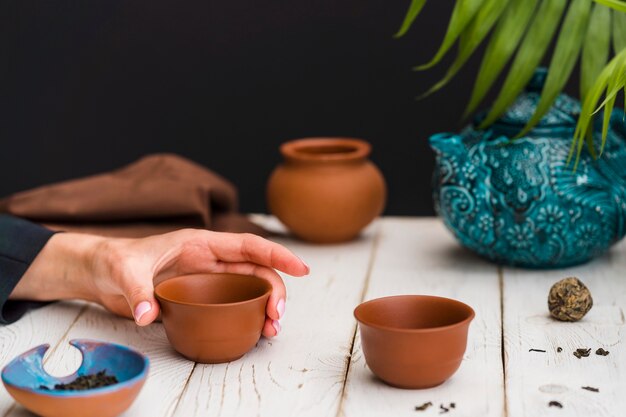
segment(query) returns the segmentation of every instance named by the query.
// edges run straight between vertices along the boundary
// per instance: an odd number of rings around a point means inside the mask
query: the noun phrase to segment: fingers
[[[152,277],[148,275],[149,279],[143,280],[134,278],[123,280],[124,284],[122,291],[130,307],[135,321],[138,325],[143,326],[150,324],[158,317],[159,311],[159,303],[154,299],[153,290]]]
[[[218,259],[227,262],[250,262],[279,270],[293,276],[303,276],[309,274],[309,268],[303,261],[282,245],[267,240],[256,235],[250,234],[214,233],[208,238],[208,243],[212,251]]]
[[[231,273],[245,275],[256,276],[267,280],[272,286],[272,292],[268,300],[266,311],[267,316],[272,320],[277,320],[281,319],[285,311],[286,289],[282,279],[277,272],[270,268],[250,263],[243,262],[237,263],[222,262],[217,265],[217,272]]]
[[[266,318],[262,332],[263,336],[269,338],[277,336],[281,329],[279,320],[273,320],[270,318]]]

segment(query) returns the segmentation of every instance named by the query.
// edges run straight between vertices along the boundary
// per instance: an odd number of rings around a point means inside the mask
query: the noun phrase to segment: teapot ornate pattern
[[[585,148],[576,169],[568,161],[573,133],[580,108],[579,102],[565,95],[560,95],[549,112],[536,127],[524,137],[513,139],[534,112],[545,77],[545,70],[539,69],[528,87],[499,121],[485,130],[475,129],[483,117],[477,117],[474,123],[459,134],[435,134],[429,140],[435,152],[434,195],[435,209],[461,244],[488,259],[497,263],[534,268],[558,268],[583,263],[604,252],[625,235],[626,207],[626,152],[624,114],[621,110],[613,110],[605,149],[601,157],[595,160]],[[599,144],[601,124],[596,122],[593,133]]]

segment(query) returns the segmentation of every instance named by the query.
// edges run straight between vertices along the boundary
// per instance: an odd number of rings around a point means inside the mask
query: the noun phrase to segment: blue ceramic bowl
[[[64,377],[56,377],[49,374],[43,369],[43,358],[50,345],[46,344],[38,346],[18,356],[5,366],[1,373],[2,381],[7,390],[16,401],[32,412],[45,417],[111,417],[119,415],[128,408],[136,397],[144,383],[148,373],[149,363],[147,356],[121,345],[84,339],[74,339],[69,343],[80,350],[83,358],[81,365],[75,373]],[[54,390],[55,384],[68,383],[80,376],[104,371],[109,375],[114,375],[120,382],[104,387],[78,391],[70,391]]]

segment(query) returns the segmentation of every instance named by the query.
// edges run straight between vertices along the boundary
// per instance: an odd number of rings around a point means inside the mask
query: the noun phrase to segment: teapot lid
[[[531,118],[534,113],[541,96],[541,92],[547,75],[547,69],[543,67],[539,67],[535,71],[524,92],[519,95],[514,102],[507,110],[491,127],[498,130],[501,129],[513,134],[518,133],[527,123]],[[532,129],[548,129],[558,127],[569,127],[574,128],[581,110],[581,106],[579,101],[565,94],[560,94],[555,101],[552,106],[537,125]],[[474,120],[476,127],[485,118],[484,114]]]

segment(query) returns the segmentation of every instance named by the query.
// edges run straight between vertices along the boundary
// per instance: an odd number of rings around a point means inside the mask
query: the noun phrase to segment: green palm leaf
[[[524,128],[517,136],[522,136],[526,134],[540,121],[550,108],[568,80],[578,58],[583,40],[587,29],[591,7],[591,2],[588,0],[573,0],[565,17],[557,42],[548,73],[541,95],[540,101],[537,105],[533,115]]]
[[[612,99],[620,88],[626,86],[626,50],[622,50],[619,54],[612,59],[604,68],[598,76],[596,81],[590,89],[583,103],[580,116],[574,134],[574,138],[568,159],[568,164],[575,153],[576,155],[576,160],[574,164],[574,170],[578,165],[586,135],[591,125],[593,114],[605,105],[612,106]],[[608,132],[608,122],[607,117],[610,117],[610,111],[613,108],[604,107],[605,117],[603,123],[603,129],[602,150],[606,137],[604,129],[605,124]],[[606,90],[606,100],[599,106],[596,105]]]
[[[451,16],[447,31],[439,49],[433,58],[427,63],[413,68],[416,70],[423,70],[431,67],[437,64],[456,41],[467,26],[472,20],[480,8],[484,0],[457,0]]]
[[[617,54],[626,48],[626,14],[624,13],[613,10],[612,13],[612,21],[613,23],[612,28],[613,32],[612,34],[613,48],[615,53]],[[626,88],[625,86],[624,95],[624,108],[626,108]]]
[[[592,132],[594,114],[604,109],[600,152],[604,150],[612,112],[619,92],[624,90],[626,99],[626,0],[456,0],[445,35],[438,50],[429,62],[413,69],[422,70],[435,66],[458,40],[458,54],[443,78],[428,90],[427,95],[440,89],[456,75],[494,27],[464,117],[473,112],[484,98],[514,54],[513,62],[495,101],[479,128],[485,128],[497,120],[514,101],[530,80],[549,47],[568,5],[561,27],[539,102],[532,117],[518,136],[524,135],[538,123],[548,111],[570,77],[579,55],[581,59],[580,96],[583,103],[567,163],[576,155],[575,169],[586,141],[591,154],[595,155]],[[407,13],[395,37],[404,36],[424,7],[426,0],[411,0]],[[607,63],[611,42],[616,56]]]
[[[604,111],[600,152],[602,155],[606,142],[611,114],[618,94],[626,83],[626,74],[622,66],[626,63],[626,56],[616,60],[616,66],[617,70],[613,70],[609,78],[606,89],[605,100],[596,109],[592,115],[592,119],[589,124],[593,123],[593,115],[603,109]]]
[[[464,113],[464,118],[473,113],[493,84],[502,70],[513,54],[527,28],[536,6],[538,0],[512,0],[500,18],[488,45],[477,76],[469,103]]]
[[[614,9],[621,12],[626,12],[626,3],[620,0],[594,0],[595,2],[606,6]]]
[[[605,98],[596,108],[591,115],[594,115],[603,109],[611,99],[615,98],[620,91],[622,87],[622,83],[626,80],[626,74],[620,71],[623,58],[621,58],[616,61],[616,66],[612,73],[609,74],[608,80],[606,84],[606,91]]]
[[[593,8],[582,50],[580,87],[580,93],[581,101],[584,101],[587,92],[605,65],[608,59],[610,46],[610,30],[606,29],[611,27],[611,9],[597,4]]]
[[[450,81],[462,67],[487,35],[498,19],[508,4],[508,0],[486,0],[474,18],[460,37],[459,50],[455,59],[443,79],[442,79],[434,85],[425,93],[420,98],[426,97],[440,89]]]
[[[425,4],[426,0],[412,0],[404,20],[400,28],[394,37],[398,38],[404,35],[408,31],[412,24],[419,14]]]
[[[616,54],[625,48],[626,48],[626,14],[621,12],[613,11],[612,15],[614,15],[612,19],[613,23],[612,27],[613,31],[612,37],[613,43],[613,47]]]
[[[484,128],[490,125],[498,119],[514,101],[530,80],[536,68],[540,63],[558,26],[567,2],[566,0],[543,0],[532,21],[532,30],[527,31],[513,62],[499,94],[488,114],[479,127]]]

